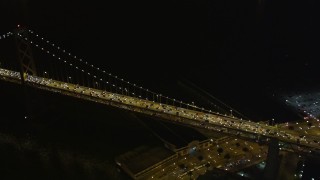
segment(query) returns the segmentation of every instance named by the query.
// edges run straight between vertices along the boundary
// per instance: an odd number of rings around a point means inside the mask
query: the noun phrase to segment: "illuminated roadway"
[[[77,85],[70,83],[63,82],[46,78],[28,75],[25,79],[26,84],[35,87],[72,96],[105,104],[128,110],[142,113],[162,118],[176,123],[218,131],[229,134],[237,135],[242,137],[254,139],[261,138],[275,138],[282,142],[295,144],[309,148],[311,150],[320,150],[320,138],[292,130],[279,128],[262,123],[258,123],[240,119],[235,117],[212,113],[206,113],[174,106],[151,101],[129,96],[109,92]],[[0,79],[13,82],[20,83],[20,73],[18,72],[0,68]]]
[[[251,165],[256,164],[266,159],[267,151],[267,146],[261,146],[254,142],[238,139],[234,139],[229,137],[215,145],[203,149],[193,155],[188,154],[180,157],[165,167],[160,167],[156,168],[151,172],[149,174],[149,178],[141,178],[144,179],[153,179],[152,176],[156,179],[190,179],[188,172],[192,172],[193,179],[197,179],[200,174],[204,174],[207,170],[206,164],[210,165],[209,167],[215,168],[232,172],[236,172],[238,169],[242,169]],[[224,156],[216,151],[220,148],[224,149]],[[226,153],[230,155],[232,159],[230,162],[228,158],[225,158]],[[242,151],[243,147],[248,147],[248,152]],[[186,168],[182,169],[179,165],[184,164]],[[197,158],[202,155],[203,159],[201,161]],[[240,145],[237,147],[236,145],[237,141]]]

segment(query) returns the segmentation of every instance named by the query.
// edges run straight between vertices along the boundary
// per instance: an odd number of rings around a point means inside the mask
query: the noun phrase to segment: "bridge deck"
[[[273,126],[270,126],[266,124],[253,122],[219,114],[201,112],[197,111],[151,101],[138,98],[90,88],[60,81],[29,75],[26,79],[26,84],[31,86],[48,90],[88,100],[99,102],[120,108],[163,118],[173,122],[201,128],[210,129],[223,132],[247,137],[251,135],[254,138],[261,137],[276,138],[283,142],[295,144],[311,148],[320,149],[319,137],[310,137],[306,135],[302,138],[298,136],[302,135],[295,131],[286,129],[279,129]],[[20,73],[0,68],[0,79],[15,82],[20,82]]]

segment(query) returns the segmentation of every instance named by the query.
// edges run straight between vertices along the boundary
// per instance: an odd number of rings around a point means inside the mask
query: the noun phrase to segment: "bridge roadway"
[[[253,122],[219,114],[211,113],[207,113],[155,102],[138,98],[109,92],[77,85],[70,83],[63,82],[46,78],[28,75],[25,81],[27,85],[80,98],[106,104],[127,110],[134,111],[166,119],[175,123],[208,129],[252,139],[263,138],[275,138],[284,143],[295,144],[313,150],[320,150],[320,137],[308,136],[308,134],[304,134],[288,129],[280,129],[274,126],[270,126],[266,124]],[[19,72],[9,70],[0,68],[0,79],[17,83],[20,83],[20,76]]]

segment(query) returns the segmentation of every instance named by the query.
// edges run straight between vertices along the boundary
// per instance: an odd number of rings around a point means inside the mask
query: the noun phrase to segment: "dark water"
[[[0,128],[1,138],[0,146],[1,172],[2,178],[7,179],[100,179],[127,179],[128,177],[123,173],[119,173],[115,165],[114,158],[119,155],[141,145],[157,146],[163,144],[145,128],[129,113],[124,112],[120,110],[94,103],[86,102],[76,99],[33,89],[28,89],[28,104],[25,104],[22,87],[17,85],[1,82],[1,101],[3,105],[1,109],[1,124]],[[27,114],[27,119],[23,118]]]

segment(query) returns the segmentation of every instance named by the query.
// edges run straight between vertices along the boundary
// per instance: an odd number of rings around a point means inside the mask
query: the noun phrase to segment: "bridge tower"
[[[36,67],[35,64],[32,53],[31,47],[29,42],[27,41],[28,37],[28,30],[25,28],[19,27],[19,25],[17,29],[15,29],[15,40],[17,48],[18,61],[20,68],[20,70],[21,82],[24,83],[27,76],[28,75],[37,75]]]
[[[266,162],[266,166],[264,172],[264,180],[274,180],[277,178],[278,174],[278,170],[280,162],[279,153],[279,140],[274,138],[271,138],[268,149],[267,159]]]
[[[16,46],[17,58],[18,66],[20,70],[20,72],[21,82],[23,86],[22,90],[24,95],[24,108],[20,110],[24,111],[25,116],[24,119],[29,119],[27,120],[29,121],[22,121],[25,122],[30,122],[29,120],[33,118],[35,116],[36,112],[33,104],[34,98],[31,98],[29,93],[27,92],[29,91],[25,83],[25,81],[28,75],[35,75],[36,77],[37,73],[35,63],[32,52],[32,48],[31,45],[28,40],[29,36],[28,34],[29,34],[28,30],[24,27],[22,27],[18,26],[14,31],[14,37]],[[27,126],[31,124],[32,123],[27,123]]]

